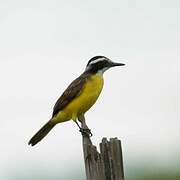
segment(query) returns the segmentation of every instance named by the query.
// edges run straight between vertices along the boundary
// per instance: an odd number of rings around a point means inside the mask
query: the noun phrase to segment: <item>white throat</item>
[[[108,67],[104,67],[104,68],[97,71],[98,74],[102,74],[108,69],[110,69]]]

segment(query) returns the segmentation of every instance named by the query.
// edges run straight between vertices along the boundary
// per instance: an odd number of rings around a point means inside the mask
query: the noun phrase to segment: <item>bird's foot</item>
[[[90,129],[86,128],[80,128],[80,130],[79,130],[83,136],[90,137],[92,137],[93,134],[92,134]]]

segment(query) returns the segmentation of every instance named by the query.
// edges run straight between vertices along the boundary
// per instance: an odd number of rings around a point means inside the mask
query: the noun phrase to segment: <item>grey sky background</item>
[[[77,174],[84,175],[81,142],[81,137],[76,126],[72,121],[58,125],[43,141],[33,148],[27,145],[29,139],[51,116],[53,106],[55,102],[70,82],[84,71],[87,61],[95,55],[104,55],[115,61],[125,63],[126,66],[112,69],[104,74],[105,84],[103,91],[95,106],[86,114],[87,122],[94,135],[92,139],[95,144],[99,143],[102,137],[117,137],[122,140],[126,173],[133,174],[132,170],[138,165],[145,163],[153,166],[149,169],[153,171],[162,168],[172,168],[172,174],[179,170],[173,167],[179,165],[180,139],[180,110],[180,84],[179,79],[180,73],[179,69],[180,63],[180,3],[176,0],[128,1],[116,0],[112,1],[100,0],[85,1],[81,0],[74,1],[36,0],[26,1],[0,0],[0,81],[1,85],[0,102],[1,115],[0,126],[0,140],[1,144],[0,163],[0,179],[6,180],[21,179],[30,179],[30,175],[42,172],[47,179],[57,179],[49,174],[60,173],[63,179],[70,179],[71,170],[76,170]]]

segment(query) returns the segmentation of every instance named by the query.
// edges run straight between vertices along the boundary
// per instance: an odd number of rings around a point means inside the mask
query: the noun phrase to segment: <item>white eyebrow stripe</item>
[[[89,63],[91,64],[88,65],[94,64],[98,62],[106,60],[105,58],[100,58],[98,59],[97,59]]]

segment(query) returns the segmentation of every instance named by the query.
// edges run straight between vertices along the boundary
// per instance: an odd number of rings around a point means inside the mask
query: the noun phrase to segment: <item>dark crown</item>
[[[88,63],[86,67],[86,71],[88,72],[95,73],[99,71],[100,70],[105,70],[105,68],[109,68],[109,66],[110,60],[104,56],[96,56],[92,58],[88,61]]]
[[[108,69],[112,67],[118,66],[122,66],[126,65],[122,63],[117,63],[112,61],[106,57],[104,56],[96,56],[94,57],[89,60],[87,65],[86,68],[85,72],[92,73],[103,73]]]
[[[101,58],[108,59],[104,56],[96,56],[92,58],[88,61],[87,67],[91,62],[92,62],[98,59],[103,59]]]

